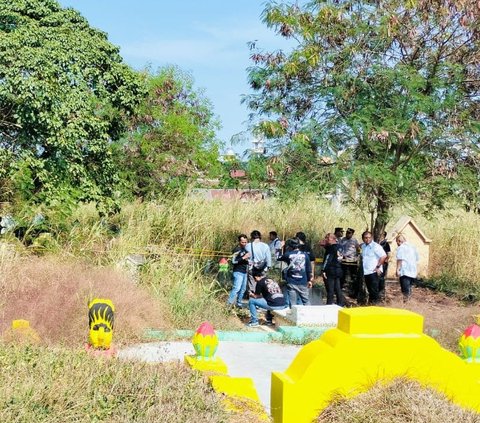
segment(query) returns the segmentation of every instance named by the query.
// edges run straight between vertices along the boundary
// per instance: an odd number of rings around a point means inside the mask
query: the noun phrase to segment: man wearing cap
[[[366,286],[368,291],[370,304],[376,304],[380,301],[379,288],[379,277],[383,271],[383,265],[387,256],[383,249],[380,245],[373,241],[372,234],[370,231],[365,231],[362,235],[363,244],[361,246],[361,252],[364,276]]]
[[[357,282],[358,259],[360,248],[358,241],[353,236],[355,230],[351,228],[348,228],[345,237],[341,239],[340,244],[341,251],[343,256],[341,265],[343,274],[341,282],[342,289],[345,285],[346,286],[352,298],[356,298],[359,292],[358,281]]]
[[[245,250],[249,253],[249,259],[248,286],[249,292],[255,292],[255,287],[256,283],[255,279],[251,274],[251,270],[254,268],[262,270],[266,273],[269,268],[271,268],[272,258],[269,246],[266,243],[262,242],[262,237],[261,233],[257,230],[253,230],[250,235],[251,241],[245,246]]]

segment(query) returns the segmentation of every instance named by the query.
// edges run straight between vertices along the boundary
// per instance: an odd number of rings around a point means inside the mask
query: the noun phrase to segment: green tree
[[[123,149],[125,163],[131,188],[135,195],[143,197],[154,196],[160,192],[174,188],[180,188],[188,182],[201,177],[215,176],[220,170],[219,155],[219,143],[216,137],[216,130],[220,125],[213,111],[212,104],[204,95],[202,91],[194,88],[194,81],[191,75],[172,65],[158,70],[155,74],[145,73],[148,92],[130,123],[130,130]]]
[[[417,202],[429,208],[443,205],[443,195],[451,195],[451,190],[445,189],[444,178],[436,169],[442,160],[451,161],[455,149],[455,166],[460,166],[470,153],[479,149],[480,49],[480,15],[477,2],[445,0],[317,0],[305,4],[268,2],[264,12],[264,22],[294,46],[285,51],[265,52],[252,45],[253,66],[249,71],[250,84],[256,92],[244,99],[254,113],[254,124],[278,145],[302,144],[314,154],[331,158],[338,170],[338,180],[354,202],[371,214],[375,238],[385,229],[392,206],[399,202]]]
[[[106,34],[89,26],[88,21],[73,9],[62,9],[55,0],[10,0],[0,2],[0,157],[11,159],[9,170],[0,174],[2,181],[9,181],[29,199],[47,201],[64,196],[72,196],[80,201],[96,201],[110,208],[113,204],[114,188],[118,179],[111,152],[111,143],[119,138],[124,129],[124,118],[132,113],[144,92],[137,74],[124,64],[117,48],[108,41]],[[12,190],[3,189],[2,193],[7,197]]]

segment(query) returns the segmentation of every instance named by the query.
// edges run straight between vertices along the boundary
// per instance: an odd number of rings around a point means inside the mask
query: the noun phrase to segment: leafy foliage
[[[133,192],[140,197],[151,196],[172,188],[178,188],[191,179],[201,176],[215,175],[220,169],[218,162],[219,143],[215,137],[215,130],[220,126],[213,113],[210,101],[204,96],[202,91],[194,88],[193,78],[188,74],[175,67],[166,67],[158,70],[157,74],[145,73],[148,94],[131,120],[128,138],[124,143],[125,167],[130,171],[129,178]]]
[[[432,205],[442,206],[444,195],[453,195],[442,182],[445,176],[438,172],[439,165],[444,161],[458,173],[468,156],[479,152],[480,39],[478,3],[470,1],[429,0],[387,1],[318,0],[305,4],[268,2],[264,12],[264,22],[278,34],[294,43],[295,47],[288,51],[264,52],[253,45],[252,58],[254,65],[249,71],[250,85],[257,93],[244,98],[253,113],[253,123],[278,147],[284,147],[299,139],[316,155],[330,159],[337,165],[338,179],[353,202],[371,213],[375,236],[383,231],[389,219],[391,207],[398,201],[419,201],[428,208]]]
[[[143,93],[138,75],[123,63],[117,47],[109,42],[105,33],[92,28],[80,14],[72,9],[62,9],[55,0],[13,0],[0,3],[0,115],[0,157],[11,160],[9,167],[0,174],[4,186],[11,184],[27,199],[33,198],[43,201],[70,196],[80,201],[95,200],[109,208],[113,206],[114,188],[118,180],[109,145],[124,131],[124,118],[132,113]],[[2,199],[12,199],[12,190],[3,189]]]

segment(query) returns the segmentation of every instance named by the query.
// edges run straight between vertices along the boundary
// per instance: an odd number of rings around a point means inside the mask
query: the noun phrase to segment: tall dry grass
[[[86,341],[88,333],[88,301],[94,298],[110,298],[116,306],[114,342],[120,344],[141,339],[145,327],[166,328],[172,326],[162,303],[154,299],[146,289],[138,286],[127,276],[113,269],[93,267],[84,263],[68,261],[64,262],[57,258],[45,257],[31,257],[18,259],[3,265],[0,277],[0,330],[3,334],[10,326],[12,320],[21,319],[28,320],[33,328],[38,332],[42,341],[47,344],[59,344],[78,346]]]
[[[321,423],[332,423],[336,422],[349,423],[410,423],[414,422],[423,423],[480,423],[480,414],[468,411],[448,401],[445,396],[431,389],[426,388],[411,380],[405,379],[398,379],[388,384],[378,383],[369,390],[352,399],[346,399],[338,398],[322,412],[317,421]]]
[[[86,261],[93,266],[116,267],[130,254],[142,254],[148,259],[139,274],[139,284],[155,294],[155,300],[161,303],[165,324],[177,327],[191,327],[204,320],[211,320],[220,328],[229,329],[238,328],[238,321],[229,317],[225,304],[228,286],[222,286],[216,282],[215,268],[220,256],[227,256],[235,245],[237,235],[258,229],[267,237],[269,230],[276,230],[282,238],[290,237],[300,230],[305,232],[314,245],[336,226],[357,228],[357,239],[368,225],[368,215],[347,207],[336,209],[327,202],[311,195],[285,204],[272,199],[257,202],[223,201],[209,201],[185,197],[154,202],[126,204],[119,215],[109,219],[99,219],[94,207],[89,205],[79,207],[69,219],[57,225],[62,231],[56,233],[42,251],[54,253],[61,262],[68,259]],[[453,209],[428,220],[421,216],[413,216],[427,235],[432,238],[431,251],[431,272],[440,289],[465,293],[474,292],[480,293],[480,216]],[[391,224],[406,211],[399,208],[393,212]]]
[[[220,397],[214,394],[201,375],[180,364],[156,365],[137,362],[123,362],[115,360],[100,360],[81,353],[59,348],[28,347],[6,346],[0,345],[0,378],[2,382],[0,393],[0,422],[111,422],[122,423],[139,422],[146,423],[150,422],[189,423],[200,422],[223,423],[229,421],[229,417],[223,408]]]
[[[441,213],[437,213],[433,219],[427,220],[418,216],[418,221],[425,229],[426,235],[432,238],[430,267],[432,274],[441,288],[447,291],[459,291],[464,294],[476,293],[476,299],[480,299],[480,215],[472,212],[466,212],[460,209],[453,208]]]

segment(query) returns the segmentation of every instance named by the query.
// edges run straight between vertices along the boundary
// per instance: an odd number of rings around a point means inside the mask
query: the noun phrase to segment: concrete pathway
[[[285,371],[302,346],[298,346],[270,343],[226,341],[220,341],[216,355],[222,359],[228,366],[228,374],[232,376],[252,378],[261,401],[268,414],[270,411],[270,387],[272,371]],[[161,362],[178,360],[183,361],[185,354],[194,354],[194,349],[191,342],[165,342],[152,343],[135,345],[119,351],[117,356],[121,359],[135,359],[150,362]]]

